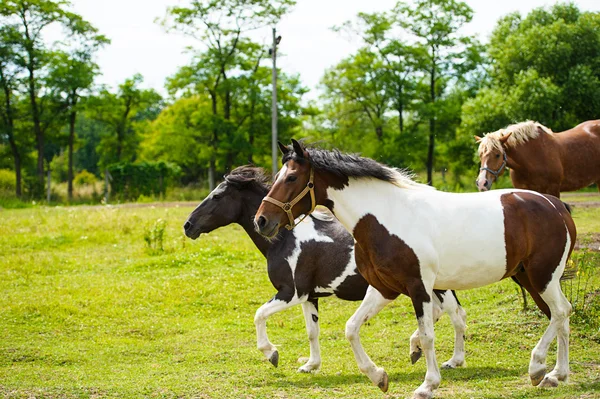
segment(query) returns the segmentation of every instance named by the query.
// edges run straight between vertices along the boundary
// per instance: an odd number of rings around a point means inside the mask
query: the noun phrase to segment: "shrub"
[[[96,176],[93,174],[84,169],[80,172],[74,177],[73,184],[78,187],[80,187],[86,185],[93,185],[97,180]]]
[[[110,184],[112,193],[117,197],[129,200],[136,200],[142,195],[148,197],[153,196],[164,195],[166,191],[167,186],[172,183],[173,179],[180,174],[180,167],[163,161],[157,162],[140,162],[134,163],[126,162],[110,165],[108,170],[112,178]]]
[[[0,193],[7,194],[14,194],[16,186],[15,176],[15,172],[10,170],[4,169],[0,169]]]

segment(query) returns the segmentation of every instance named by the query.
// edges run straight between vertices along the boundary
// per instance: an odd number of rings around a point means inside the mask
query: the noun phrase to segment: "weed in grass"
[[[160,253],[164,251],[164,245],[163,247],[166,225],[166,220],[160,218],[146,228],[144,234],[144,239],[147,245],[148,250],[152,254],[156,254]]]

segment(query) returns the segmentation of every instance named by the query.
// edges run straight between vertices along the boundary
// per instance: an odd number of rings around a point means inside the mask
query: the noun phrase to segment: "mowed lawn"
[[[240,227],[226,227],[194,241],[184,238],[181,227],[192,206],[166,207],[158,205],[143,207],[104,207],[38,208],[0,211],[0,396],[7,398],[69,398],[73,397],[156,398],[407,398],[424,379],[425,360],[411,366],[408,354],[408,340],[417,325],[408,298],[401,297],[362,329],[362,341],[368,353],[390,375],[390,391],[384,395],[359,371],[344,335],[344,324],[359,304],[328,298],[320,301],[321,346],[323,363],[319,374],[297,374],[298,358],[308,356],[308,345],[300,306],[271,317],[267,325],[271,341],[279,346],[279,368],[274,368],[256,348],[253,319],[255,310],[275,293],[266,274],[266,262]],[[600,334],[577,324],[572,326],[570,382],[554,390],[531,387],[527,372],[530,353],[549,323],[538,311],[522,312],[520,294],[515,284],[510,279],[489,287],[457,293],[468,314],[466,369],[442,370],[442,382],[436,398],[600,398]],[[446,315],[436,326],[437,357],[440,363],[451,357],[454,333]],[[164,252],[152,255],[143,239],[145,230],[160,217],[166,221]],[[600,231],[600,209],[575,207],[575,218],[582,235]],[[551,347],[548,366],[555,364],[555,345]]]

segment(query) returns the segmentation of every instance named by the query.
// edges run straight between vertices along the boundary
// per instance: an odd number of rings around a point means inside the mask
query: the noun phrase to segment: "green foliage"
[[[95,175],[91,173],[84,169],[76,175],[75,174],[74,180],[73,182],[76,187],[81,187],[85,185],[91,185],[96,183],[98,179],[97,179]]]
[[[147,162],[146,161],[133,163],[125,162],[109,165],[108,168],[111,178],[110,182],[111,190],[111,195],[115,195],[118,198],[126,200],[137,200],[141,195],[148,196],[161,196],[165,194],[167,187],[180,173],[180,168],[175,165],[163,161],[153,162]]]
[[[556,131],[569,129],[583,121],[597,118],[597,111],[600,106],[600,13],[582,12],[572,3],[562,3],[549,8],[537,8],[525,17],[515,13],[501,18],[493,32],[488,49],[492,63],[490,87],[479,92],[475,99],[466,103],[463,109],[463,125],[461,130],[468,135],[497,130],[507,124],[525,120],[536,120]]]
[[[0,169],[0,196],[4,197],[7,196],[13,196],[16,184],[15,181],[15,175],[14,171],[9,170],[5,169]]]
[[[155,254],[159,253],[164,251],[164,243],[165,231],[167,223],[164,219],[159,218],[155,222],[150,225],[146,227],[144,234],[144,240],[150,253]]]
[[[596,333],[596,338],[600,338],[600,283],[597,279],[600,271],[600,254],[584,250],[572,256],[570,268],[575,272],[575,277],[561,282],[562,289],[573,308],[573,313],[570,319],[574,322],[583,325],[591,331]]]

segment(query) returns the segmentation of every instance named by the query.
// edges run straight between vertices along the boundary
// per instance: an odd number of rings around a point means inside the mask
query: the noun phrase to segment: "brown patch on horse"
[[[422,304],[431,300],[423,285],[420,272],[420,264],[416,254],[403,240],[392,234],[370,213],[361,218],[354,228],[353,234],[357,242],[356,247],[356,258],[359,271],[367,281],[387,299],[394,299],[401,293],[410,296],[415,306],[415,313],[418,318],[423,316],[423,308]]]
[[[503,277],[516,276],[521,282],[519,266],[522,263],[533,289],[537,292],[543,292],[550,281],[554,272],[559,264],[547,264],[562,258],[565,249],[567,229],[571,237],[571,251],[574,244],[576,233],[573,221],[565,206],[557,198],[526,192],[514,192],[502,195],[500,199],[504,210],[505,243],[506,247],[506,273]],[[565,228],[565,235],[556,235],[556,230]],[[528,288],[523,281],[524,287]]]

